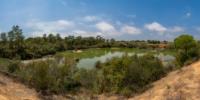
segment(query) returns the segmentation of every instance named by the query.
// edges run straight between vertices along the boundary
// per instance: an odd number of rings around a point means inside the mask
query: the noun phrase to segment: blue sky
[[[59,33],[63,36],[73,35],[78,36],[92,36],[101,35],[107,38],[113,38],[125,40],[138,39],[148,39],[171,40],[180,34],[187,33],[193,35],[195,38],[200,39],[200,20],[199,22],[200,14],[200,1],[198,0],[0,0],[0,32],[7,31],[14,25],[19,25],[23,29],[24,33],[27,37],[32,36],[42,36],[43,33],[52,33],[54,34]]]

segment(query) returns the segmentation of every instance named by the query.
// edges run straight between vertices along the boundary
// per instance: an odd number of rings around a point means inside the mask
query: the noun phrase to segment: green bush
[[[62,93],[64,92],[73,90],[79,87],[79,83],[74,80],[73,78],[74,74],[76,71],[77,70],[75,66],[74,67],[74,62],[69,60],[64,61],[63,64],[60,64],[57,60],[53,61],[52,60],[49,60],[45,61],[41,61],[35,62],[22,66],[18,72],[18,76],[26,82],[36,88],[37,90],[42,91],[47,91],[57,93]]]
[[[148,85],[154,81],[159,79],[165,75],[165,69],[160,61],[152,55],[147,55],[140,57],[135,56],[129,57],[126,55],[121,58],[114,58],[105,63],[100,64],[100,66],[101,66],[97,73],[96,80],[93,84],[95,84],[93,88],[99,93],[108,92],[124,94],[129,95],[130,91],[134,93],[135,92],[136,93],[144,90],[147,86]]]
[[[20,65],[19,61],[11,61],[8,66],[8,72],[12,73],[16,72],[19,68],[19,63]]]
[[[182,35],[178,37],[174,40],[175,49],[176,47],[177,53],[176,58],[178,65],[183,66],[186,62],[191,61],[193,61],[193,59],[198,59],[199,56],[198,51],[199,53],[199,49],[196,41],[192,36],[188,35]]]

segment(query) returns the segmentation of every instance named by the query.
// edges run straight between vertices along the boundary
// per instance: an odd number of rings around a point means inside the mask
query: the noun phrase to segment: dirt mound
[[[37,93],[34,89],[30,89],[24,85],[20,83],[15,81],[11,78],[2,74],[0,74],[0,100],[40,100],[39,95],[38,97]]]
[[[144,93],[133,98],[130,98],[130,100],[200,100],[200,61],[198,62],[193,64],[171,73],[162,79],[154,83],[152,88],[148,90]]]

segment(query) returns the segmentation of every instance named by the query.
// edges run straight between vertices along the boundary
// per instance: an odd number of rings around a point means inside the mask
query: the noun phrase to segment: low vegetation
[[[18,62],[18,66],[16,66],[17,64],[16,63],[12,64],[11,63],[12,67],[8,67],[8,72],[11,72],[22,80],[24,83],[36,88],[36,90],[40,91],[43,93],[63,93],[71,91],[76,89],[80,84],[73,79],[73,77],[77,70],[75,66],[75,63],[71,60],[67,60],[63,61],[63,64],[59,64],[58,60],[48,60],[46,61],[40,61],[27,64],[19,64]],[[13,69],[14,67],[14,66],[18,69]]]
[[[94,81],[93,82],[94,90],[98,92],[99,93],[115,93],[120,94],[129,95],[140,92],[146,89],[148,85],[154,81],[159,79],[164,76],[166,72],[165,73],[166,69],[163,66],[159,59],[155,57],[152,55],[147,55],[139,57],[137,56],[132,56],[130,57],[126,55],[125,55],[121,58],[114,58],[105,63],[101,63],[98,65],[97,66],[97,75]]]
[[[165,52],[175,51],[176,61],[177,66],[182,66],[191,63],[199,58],[199,45],[197,41],[191,36],[187,35],[182,35],[178,37],[174,40],[174,45],[166,41],[156,41],[152,40],[144,41],[116,41],[113,39],[108,40],[98,36],[96,38],[92,37],[77,37],[69,36],[62,39],[58,34],[55,36],[51,34],[47,36],[30,38],[25,39],[19,26],[14,26],[10,32],[4,33],[1,34],[0,49],[0,57],[10,58],[4,61],[0,59],[1,65],[1,70],[5,71],[20,78],[24,83],[35,88],[39,91],[43,93],[59,93],[63,94],[71,92],[86,91],[95,94],[108,93],[115,94],[119,94],[129,96],[139,93],[147,89],[151,84],[153,82],[163,77],[170,71],[175,68],[164,67],[161,61],[151,53],[143,56],[129,56],[126,54],[119,58],[113,58],[104,63],[98,62],[96,63],[96,67],[92,69],[82,69],[76,67],[77,59],[72,59],[72,56],[79,55],[80,58],[87,55],[82,54],[78,54],[70,55],[71,52],[67,51],[68,55],[64,60],[61,52],[54,57],[56,58],[43,61],[39,61],[26,64],[19,63],[21,59],[28,59],[37,58],[56,53],[56,52],[68,50],[74,50],[90,48],[106,48],[110,47],[137,48],[133,50],[154,50],[157,48],[170,50]],[[100,55],[105,52],[100,52],[100,54],[94,54],[96,55]],[[89,52],[90,54],[95,52]]]
[[[16,62],[10,64],[8,68],[8,72],[14,74],[21,79],[27,84],[35,88],[43,93],[69,93],[69,92],[85,90],[95,94],[102,93],[115,93],[130,96],[131,94],[140,92],[144,90],[154,81],[159,79],[165,75],[167,70],[168,69],[164,68],[160,60],[152,55],[147,55],[139,57],[137,56],[129,56],[125,55],[121,58],[114,58],[105,63],[100,63],[100,62],[96,64],[96,68],[92,69],[82,69],[76,68],[74,61],[69,59],[65,60],[60,64],[61,58],[57,58],[54,60],[41,61],[35,62],[28,64],[20,64]]]

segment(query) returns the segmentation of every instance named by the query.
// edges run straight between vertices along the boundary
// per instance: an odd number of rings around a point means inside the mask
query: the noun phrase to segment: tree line
[[[0,35],[0,57],[14,59],[27,59],[38,58],[42,57],[46,55],[51,55],[56,53],[56,52],[68,50],[84,49],[91,48],[100,48],[119,47],[138,48],[152,48],[152,46],[147,45],[150,44],[158,44],[163,43],[167,44],[169,42],[165,41],[149,40],[146,41],[142,40],[122,41],[117,41],[114,39],[106,39],[101,36],[91,37],[86,37],[76,36],[78,37],[72,36],[62,37],[58,34],[54,35],[55,34],[48,34],[50,35],[45,34],[41,37],[32,37],[26,38],[24,37],[22,29],[18,26],[17,25],[12,27],[12,29],[8,32],[2,32]]]
[[[11,31],[7,32],[2,32],[0,36],[1,37],[0,46],[0,57],[14,59],[25,59],[38,58],[43,56],[48,55],[54,54],[59,51],[69,50],[76,49],[84,49],[94,47],[110,47],[111,40],[107,40],[100,36],[94,37],[85,37],[77,36],[79,37],[70,36],[62,38],[59,34],[54,35],[52,34],[48,34],[50,35],[45,34],[41,37],[32,37],[26,38],[24,37],[22,29],[18,26],[13,26]]]

